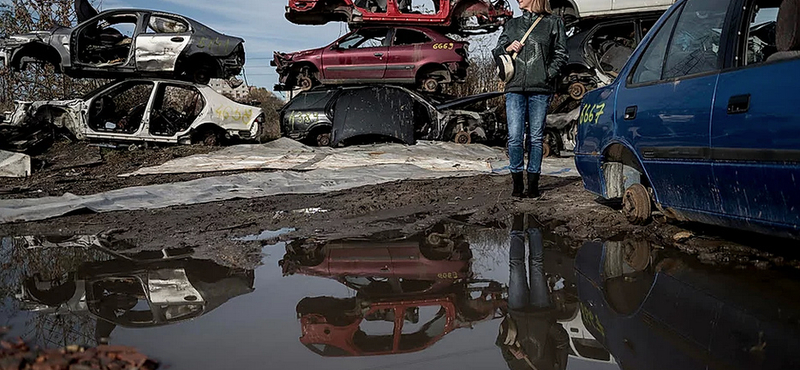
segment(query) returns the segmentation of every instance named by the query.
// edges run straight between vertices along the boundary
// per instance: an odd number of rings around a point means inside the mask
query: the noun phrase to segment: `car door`
[[[668,207],[716,212],[722,210],[713,177],[709,155],[709,131],[711,110],[718,72],[719,32],[713,32],[719,29],[724,21],[728,6],[728,0],[689,0],[681,7],[674,8],[659,30],[648,39],[648,44],[625,81],[621,84],[617,97],[615,117],[618,127],[618,134],[631,144],[638,153],[659,202]],[[697,14],[703,14],[705,18],[699,19]]]
[[[187,21],[173,16],[155,13],[148,15],[143,26],[144,30],[135,37],[135,64],[138,71],[158,72],[163,71],[174,71],[177,60],[189,43],[192,34]]]
[[[117,72],[134,69],[131,61],[134,38],[139,31],[141,18],[141,13],[133,11],[114,11],[116,12],[103,13],[79,25],[71,34],[71,57],[73,68],[78,69],[99,69]]]
[[[383,78],[386,70],[386,57],[388,53],[388,28],[382,27],[378,28],[363,28],[345,36],[323,52],[323,79],[345,82],[377,81]]]
[[[142,140],[139,136],[142,128],[148,119],[147,108],[151,99],[155,84],[151,81],[141,80],[128,80],[114,85],[88,100],[87,125],[86,136],[90,138],[99,138],[129,140]]]
[[[422,32],[416,30],[404,28],[398,28],[394,30],[392,37],[392,47],[388,50],[387,65],[385,79],[390,80],[412,81],[416,78],[417,67],[427,53],[433,52],[431,38]]]
[[[742,17],[740,52],[733,68],[721,74],[717,89],[713,115],[711,143],[714,172],[727,214],[755,220],[792,225],[800,225],[800,123],[800,116],[797,112],[798,100],[795,90],[800,62],[797,58],[778,61],[780,53],[775,53],[775,29],[778,18],[777,3],[755,0],[746,7],[752,13]]]

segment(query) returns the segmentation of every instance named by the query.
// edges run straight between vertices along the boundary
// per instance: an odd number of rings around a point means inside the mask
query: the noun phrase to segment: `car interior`
[[[151,113],[150,126],[150,133],[154,135],[163,136],[172,136],[180,132],[186,131],[198,117],[205,106],[205,102],[201,94],[195,87],[191,86],[161,85]]]
[[[787,0],[782,4],[780,0],[756,0],[749,18],[748,34],[746,39],[747,44],[744,50],[746,54],[743,59],[744,65],[748,65],[800,55],[797,50],[800,49],[800,40],[792,40],[789,33],[785,32],[781,35],[785,43],[779,52],[778,42],[779,16],[780,9],[791,5],[794,1]],[[790,27],[795,27],[794,23]],[[794,41],[794,45],[790,44]]]
[[[137,14],[115,14],[100,19],[80,30],[77,36],[79,45],[77,55],[79,62],[99,67],[106,67],[117,66],[126,64],[131,53],[131,49],[138,19]]]
[[[633,52],[636,46],[635,24],[631,22],[615,24],[600,27],[594,34],[589,41],[588,45],[603,71],[605,73],[615,77],[625,65],[628,59]]]
[[[151,95],[154,84],[150,82],[135,82],[117,86],[113,89],[95,98],[90,109],[89,127],[94,131],[105,132],[114,132],[131,134],[137,131],[141,125],[147,105]]]

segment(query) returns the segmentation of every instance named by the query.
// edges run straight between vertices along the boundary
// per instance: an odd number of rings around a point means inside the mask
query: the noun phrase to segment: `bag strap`
[[[541,20],[544,17],[540,14],[531,26],[524,35],[522,39],[521,38],[520,43],[524,44],[527,39],[530,35],[534,29]],[[514,52],[512,55],[512,59],[516,59],[518,53]]]

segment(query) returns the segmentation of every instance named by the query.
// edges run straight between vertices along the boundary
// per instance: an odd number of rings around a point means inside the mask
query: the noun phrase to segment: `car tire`
[[[201,65],[192,68],[189,72],[189,77],[190,81],[196,83],[206,85],[210,82],[211,76],[213,71],[212,67],[206,64],[199,64]]]
[[[297,74],[295,86],[301,90],[299,91],[306,91],[310,90],[316,86],[320,84],[316,72],[312,71],[308,66],[302,68],[298,74]]]
[[[630,223],[636,225],[643,225],[649,220],[652,212],[651,200],[650,193],[644,185],[640,184],[635,184],[628,188],[627,188],[623,196],[622,207],[623,212]]]

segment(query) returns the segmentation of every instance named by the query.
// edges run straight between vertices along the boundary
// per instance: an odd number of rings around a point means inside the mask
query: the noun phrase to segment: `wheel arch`
[[[551,2],[551,8],[555,9],[558,8],[564,7],[565,8],[571,8],[574,10],[575,16],[576,18],[580,18],[580,10],[576,2],[572,0],[554,0],[552,1]]]
[[[601,166],[610,162],[617,162],[634,169],[639,172],[641,176],[639,182],[652,189],[654,197],[658,202],[658,190],[653,187],[651,177],[649,173],[643,164],[642,158],[638,154],[628,143],[620,141],[612,141],[605,146],[602,152],[602,157]],[[603,186],[607,191],[608,185],[603,177]]]
[[[49,45],[37,42],[31,42],[19,48],[13,55],[9,64],[13,69],[21,70],[22,57],[34,57],[53,65],[57,72],[62,73],[63,69],[61,65],[62,58],[58,51],[53,47]]]

